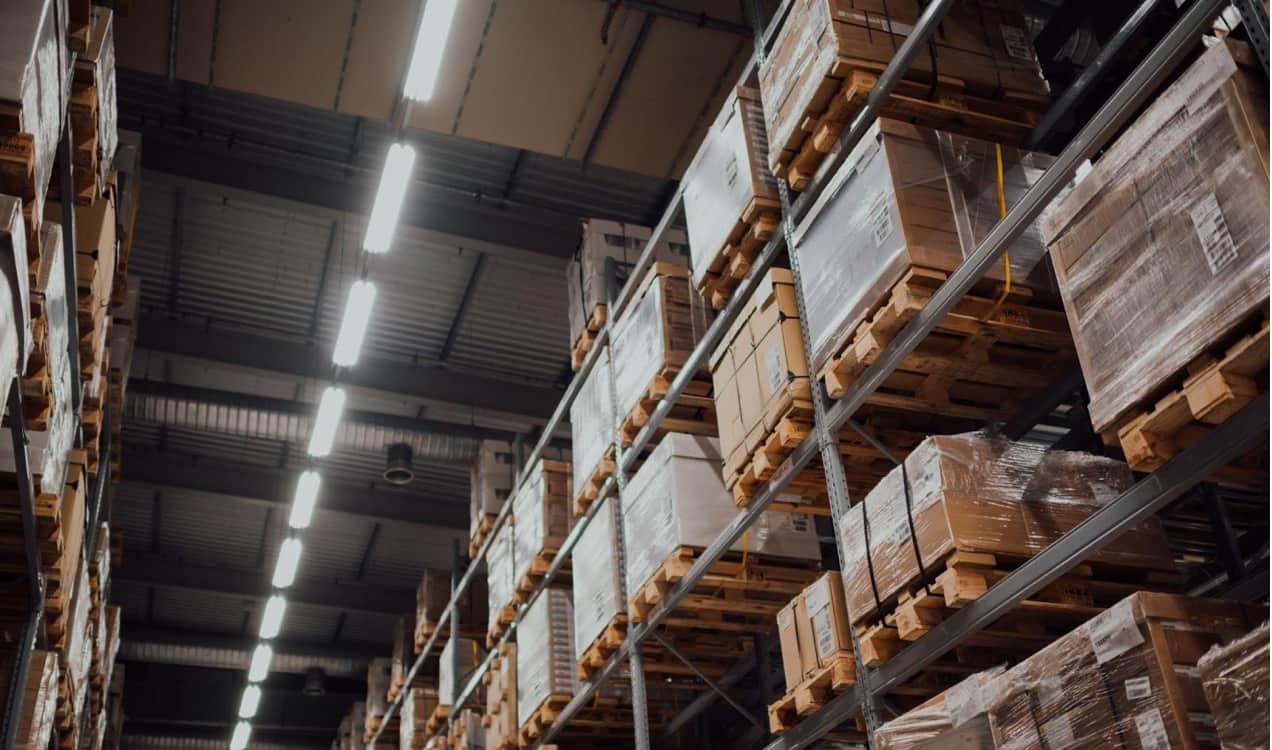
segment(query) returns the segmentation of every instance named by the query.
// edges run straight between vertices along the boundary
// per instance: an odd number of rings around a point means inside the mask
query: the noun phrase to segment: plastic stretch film
[[[1207,702],[1213,713],[1217,734],[1224,750],[1252,750],[1269,747],[1269,628],[1266,622],[1260,627],[1228,644],[1214,647],[1201,658],[1198,667]]]
[[[606,275],[606,259],[612,259],[617,266],[617,283],[620,288],[641,254],[653,231],[649,227],[600,219],[583,221],[580,246],[574,257],[568,262],[566,272],[567,282],[570,346],[574,345],[597,305],[607,305],[609,297]],[[655,250],[653,260],[687,265],[689,250],[684,234],[678,230],[668,229]]]
[[[718,441],[713,438],[668,432],[630,481],[620,506],[624,529],[626,580],[630,592],[645,584],[670,555],[682,546],[706,548],[739,512],[731,496],[724,488],[718,469],[720,459]],[[731,550],[795,559],[819,560],[820,553],[813,522],[804,514],[765,511]]]
[[[952,272],[999,221],[995,144],[880,117],[851,152],[794,233],[815,371],[821,369],[854,329],[882,300],[912,266]],[[1013,287],[1053,288],[1047,267],[1036,268],[1047,251],[1034,224],[1008,247]],[[1018,202],[1051,162],[1051,157],[1003,147],[1003,187],[1008,208]],[[998,263],[983,278],[1002,281],[1005,274]]]
[[[88,677],[92,661],[92,640],[89,626],[90,620],[91,602],[87,565],[79,565],[77,560],[77,570],[72,605],[72,615],[68,625],[66,647],[61,666],[64,675],[70,675],[71,696],[73,709],[72,713],[77,719],[82,716],[88,688]],[[77,539],[74,544],[79,545],[81,541]]]
[[[532,563],[539,558],[549,562],[569,532],[571,518],[569,493],[571,488],[570,463],[541,459],[528,472],[527,477],[514,498],[512,512],[517,524],[514,535],[514,584],[520,584],[531,569]]]
[[[387,711],[387,695],[391,680],[391,674],[392,660],[388,658],[375,658],[369,663],[367,671],[366,711],[368,721],[381,719]]]
[[[63,0],[18,0],[4,4],[4,23],[0,25],[0,100],[19,105],[20,132],[32,138],[31,152],[35,184],[21,184],[35,203],[34,219],[42,222],[44,198],[49,186],[61,132],[62,117],[70,97],[70,66],[66,38],[67,3]],[[13,149],[21,154],[27,148],[16,144]],[[13,136],[4,136],[3,141],[17,141]]]
[[[1097,432],[1114,428],[1132,407],[1148,399],[1200,355],[1261,309],[1266,317],[1269,292],[1269,246],[1268,107],[1266,79],[1238,66],[1226,44],[1216,43],[1158,97],[1068,192],[1051,203],[1040,223],[1048,243],[1090,397],[1089,411]]]
[[[498,620],[503,609],[513,603],[513,593],[515,588],[514,547],[515,528],[512,523],[505,523],[500,527],[487,553],[488,613],[488,628],[493,632],[498,626]]]
[[[515,464],[512,447],[509,443],[500,441],[482,440],[470,470],[470,534],[476,533],[485,516],[497,514],[515,486]]]
[[[569,593],[558,589],[548,589],[541,594],[527,611],[517,630],[519,647],[517,651],[517,721],[519,726],[525,723],[546,699],[555,695],[573,696],[577,686],[573,639],[573,609]]]
[[[653,267],[643,280],[633,302],[614,325],[611,353],[613,364],[615,396],[619,420],[624,419],[646,396],[652,380],[666,370],[677,370],[688,358],[710,324],[713,316],[700,295],[691,288],[687,268],[660,264]]]
[[[876,614],[875,590],[885,605],[903,590],[922,584],[914,542],[930,577],[943,570],[946,557],[954,551],[988,553],[1009,561],[1033,556],[1132,485],[1132,475],[1124,463],[1083,453],[1051,450],[1034,443],[1005,441],[977,433],[928,437],[904,460],[904,466],[893,469],[861,502],[851,508],[840,529],[847,539],[843,571],[848,611],[854,624]],[[1154,570],[1174,570],[1173,559],[1158,519],[1149,517],[1088,560]]]
[[[18,718],[18,724],[14,747],[20,750],[47,750],[54,730],[58,695],[59,668],[56,653],[36,649],[32,653],[24,687],[22,714]]]
[[[756,199],[772,201],[775,205],[779,199],[777,183],[768,166],[768,148],[759,91],[751,88],[741,87],[735,90],[708,132],[699,153],[684,175],[684,210],[690,249],[694,285],[700,287],[709,272],[719,272],[724,262],[722,254],[735,228]]]
[[[96,83],[94,93],[96,101],[96,131],[98,155],[98,167],[97,180],[104,185],[113,165],[118,142],[117,123],[118,119],[116,86],[113,12],[108,8],[96,5],[93,9],[91,38],[87,50],[76,60],[76,68],[90,68],[93,72],[93,79]]]
[[[1232,602],[1141,592],[1128,597],[990,682],[982,695],[997,750],[1063,750],[1067,748],[1120,748],[1154,750],[1219,746],[1214,720],[1204,698],[1196,661],[1209,647],[1241,636],[1266,615],[1267,609]]]
[[[0,336],[0,387],[4,388],[3,395],[7,398],[9,386],[25,369],[30,347],[31,332],[29,298],[22,297],[22,290],[27,288],[27,243],[21,203],[18,199],[7,195],[0,195],[0,263],[4,264],[4,274],[0,276],[4,288],[0,292]]]
[[[575,467],[570,497],[577,498],[595,470],[613,446],[618,423],[614,413],[614,400],[612,396],[609,347],[604,347],[596,364],[588,374],[570,408],[569,418],[572,434],[572,451]]]
[[[876,750],[941,750],[945,748],[959,748],[963,750],[992,750],[994,746],[985,700],[989,693],[989,683],[1003,674],[1004,668],[999,666],[974,674],[937,696],[881,726],[874,736]]]
[[[574,610],[575,658],[579,658],[603,632],[608,624],[627,610],[622,578],[623,553],[618,534],[618,499],[610,498],[600,501],[603,505],[584,530],[572,552],[572,569],[580,572],[572,577]]]

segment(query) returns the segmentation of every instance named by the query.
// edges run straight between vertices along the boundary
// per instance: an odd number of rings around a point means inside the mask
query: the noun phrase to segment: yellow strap
[[[1004,218],[1007,213],[1004,182],[1004,169],[1001,145],[996,142],[995,146],[996,168],[996,185],[998,206],[1000,219]],[[1011,291],[1011,271],[1009,253],[1005,251],[1002,256],[1003,264],[1004,284],[1003,291],[1001,295],[982,320],[989,320],[996,314],[1007,299]]]

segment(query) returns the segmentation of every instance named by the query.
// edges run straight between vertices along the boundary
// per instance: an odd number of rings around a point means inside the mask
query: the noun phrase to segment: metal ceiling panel
[[[340,642],[367,643],[390,644],[392,640],[397,618],[379,613],[361,612],[348,612],[339,638]],[[382,654],[388,656],[390,651],[387,647]]]
[[[158,625],[235,635],[254,632],[258,622],[254,613],[258,606],[254,600],[233,595],[203,590],[192,590],[163,586],[155,586],[154,624]],[[123,579],[116,579],[112,584],[112,588],[145,586]]]

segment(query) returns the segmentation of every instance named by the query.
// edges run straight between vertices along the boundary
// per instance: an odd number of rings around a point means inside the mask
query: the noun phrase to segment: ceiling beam
[[[227,747],[228,729],[223,727],[195,727],[173,726],[161,723],[134,723],[131,718],[123,724],[124,746],[130,750],[223,750]],[[251,744],[252,750],[330,750],[330,742],[320,736],[298,737],[292,734],[254,729]]]
[[[142,622],[125,621],[118,659],[122,662],[156,663],[244,672],[248,669],[258,639],[182,629],[150,626]],[[321,668],[327,676],[361,680],[365,678],[367,661],[384,655],[383,645],[364,644],[299,642],[275,639],[272,643],[274,654],[270,672],[303,675],[308,668]]]
[[[130,483],[173,488],[225,496],[243,501],[278,507],[290,504],[299,472],[212,459],[188,452],[148,449],[126,444],[122,464],[123,480]],[[324,480],[316,512],[333,512],[359,515],[386,521],[413,523],[460,530],[468,528],[468,507],[462,500],[450,501],[426,498],[418,493],[389,490],[377,485],[343,481],[326,476]]]
[[[558,390],[462,373],[440,365],[414,365],[408,362],[372,359],[363,357],[358,366],[342,372],[342,380],[348,385],[544,419],[551,414],[562,393]],[[313,345],[181,322],[159,315],[143,315],[139,325],[137,346],[143,349],[217,361],[238,366],[281,373],[314,380],[329,380],[332,373],[329,351]]]
[[[212,591],[262,601],[272,595],[271,574],[267,571],[254,571],[192,564],[172,557],[128,550],[121,567],[112,573],[113,581],[198,591]],[[414,610],[415,592],[387,589],[366,583],[351,584],[339,582],[299,579],[289,588],[287,596],[290,602],[334,609],[373,612],[397,615]]]

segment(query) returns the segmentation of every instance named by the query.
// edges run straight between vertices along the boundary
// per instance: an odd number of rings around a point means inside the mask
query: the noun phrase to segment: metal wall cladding
[[[130,750],[224,750],[226,746],[225,739],[198,738],[185,736],[168,736],[149,734],[129,734],[127,743]],[[295,745],[272,743],[265,743],[253,741],[251,745],[254,750],[295,750]]]

